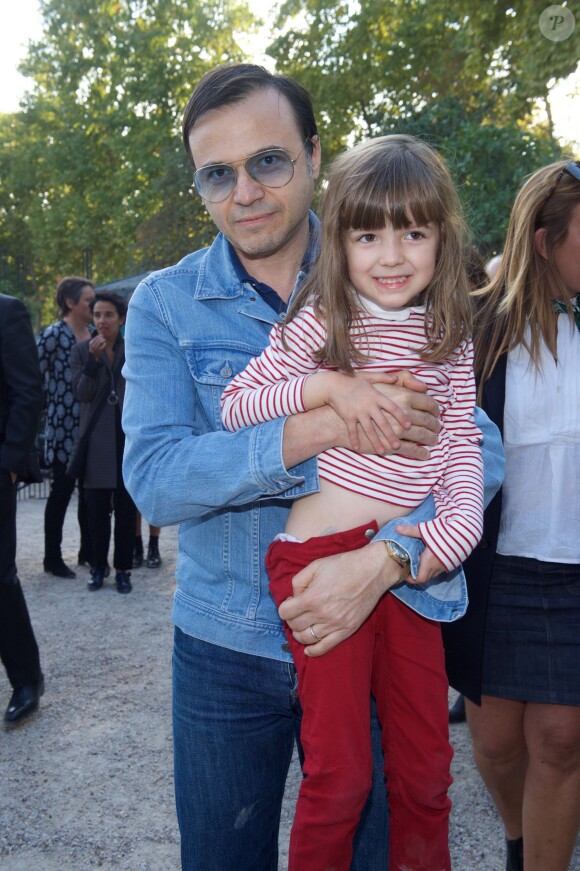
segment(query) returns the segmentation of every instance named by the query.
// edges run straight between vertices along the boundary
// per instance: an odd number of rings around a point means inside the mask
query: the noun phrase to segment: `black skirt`
[[[485,633],[482,694],[529,702],[580,706],[580,565],[543,562],[528,558],[497,555],[492,574]]]

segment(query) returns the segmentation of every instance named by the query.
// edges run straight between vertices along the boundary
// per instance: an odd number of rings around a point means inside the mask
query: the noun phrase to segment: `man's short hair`
[[[183,142],[187,153],[193,163],[189,142],[189,136],[197,121],[208,112],[239,102],[261,89],[273,89],[286,98],[290,104],[303,141],[317,135],[317,129],[312,102],[307,90],[295,80],[287,76],[274,74],[262,66],[250,64],[239,63],[219,66],[207,72],[199,81],[191,96],[184,113],[182,128]],[[307,147],[310,154],[312,147],[308,142]]]

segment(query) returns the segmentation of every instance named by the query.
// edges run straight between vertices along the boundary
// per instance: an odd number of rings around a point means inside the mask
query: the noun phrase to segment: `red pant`
[[[382,741],[390,806],[389,871],[449,871],[448,822],[451,803],[447,793],[451,782],[450,765],[453,752],[448,740],[448,689],[439,623],[424,618],[387,593],[356,633],[320,658],[307,658],[289,629],[285,627],[298,675],[298,691],[303,711],[301,738],[305,756],[302,781],[291,835],[289,871],[349,871],[352,854],[352,840],[372,782],[372,755],[370,741],[370,693],[374,695],[382,728]],[[273,542],[266,557],[271,592],[278,606],[292,594],[292,577],[315,559],[360,548],[369,542],[364,534],[374,523],[347,532],[313,538],[303,543]]]

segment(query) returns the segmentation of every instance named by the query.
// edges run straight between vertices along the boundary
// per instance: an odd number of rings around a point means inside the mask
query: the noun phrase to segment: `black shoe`
[[[61,558],[60,560],[44,560],[44,571],[57,577],[66,578],[75,578],[76,576],[75,572],[68,567]]]
[[[143,543],[142,538],[138,537],[135,542],[132,559],[132,568],[137,568],[141,567],[144,558],[144,554]]]
[[[15,690],[12,695],[4,717],[5,724],[13,724],[23,720],[29,716],[38,709],[40,697],[44,694],[45,688],[44,679],[42,676],[38,682],[26,685]]]
[[[116,584],[118,593],[126,594],[130,593],[132,589],[132,585],[130,580],[131,574],[129,571],[118,571],[116,574]]]
[[[159,568],[162,562],[159,551],[158,542],[154,538],[149,544],[148,548],[146,564],[147,568]]]
[[[465,703],[464,696],[460,694],[452,705],[449,710],[449,723],[462,723],[466,721]]]
[[[103,582],[105,574],[105,569],[101,567],[100,568],[92,567],[90,572],[91,578],[87,585],[89,591],[97,591],[103,586]]]
[[[512,840],[506,839],[507,856],[506,857],[506,871],[524,871],[523,856],[523,838],[522,837]]]

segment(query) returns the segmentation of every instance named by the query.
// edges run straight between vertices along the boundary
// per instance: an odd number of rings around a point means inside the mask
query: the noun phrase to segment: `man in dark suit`
[[[37,352],[29,314],[24,304],[15,298],[0,293],[0,656],[13,689],[13,693],[4,717],[5,724],[11,725],[21,721],[37,709],[40,697],[44,691],[44,681],[41,669],[38,648],[31,624],[27,607],[16,569],[16,500],[18,480],[30,480],[31,453],[42,405],[42,391]]]

